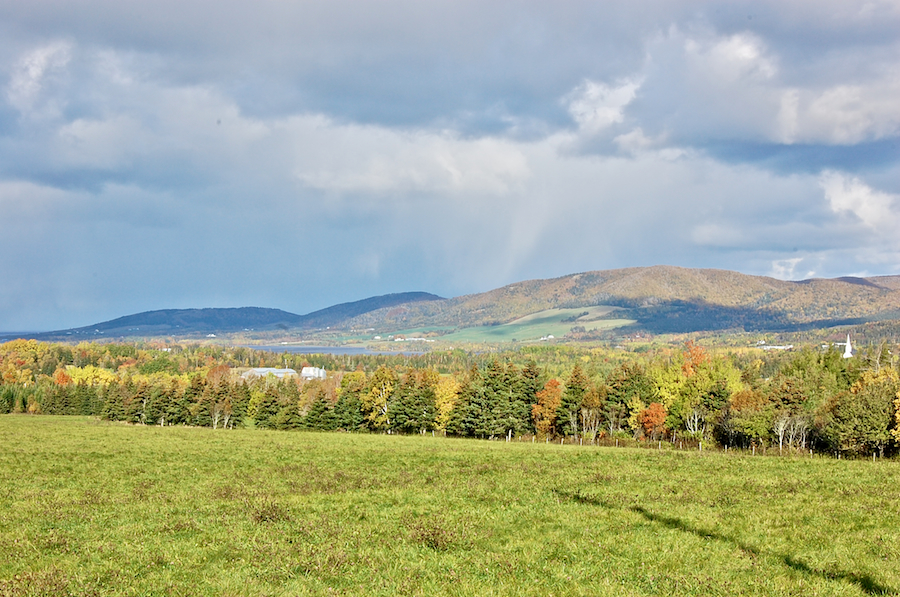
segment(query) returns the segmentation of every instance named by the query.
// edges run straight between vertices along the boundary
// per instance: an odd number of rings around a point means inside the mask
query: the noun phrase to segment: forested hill
[[[339,325],[349,319],[377,309],[388,309],[411,303],[423,301],[440,301],[445,299],[422,291],[390,294],[337,305],[304,315],[299,315],[278,309],[253,307],[155,310],[121,317],[89,326],[35,335],[41,338],[60,338],[76,336],[139,336],[184,335],[253,330],[257,331],[279,329],[313,329]]]
[[[300,327],[311,328],[337,327],[351,319],[376,310],[389,310],[410,304],[426,302],[442,302],[446,300],[436,295],[424,292],[406,292],[372,297],[358,301],[340,304],[305,315],[300,317]]]
[[[723,270],[655,266],[649,267],[587,272],[553,279],[524,281],[483,293],[464,296],[444,301],[409,305],[401,309],[373,311],[348,322],[355,327],[397,328],[424,325],[464,327],[504,323],[547,309],[611,305],[628,309],[628,317],[637,320],[636,327],[653,332],[676,332],[741,328],[749,330],[787,330],[875,320],[900,318],[900,276],[861,278],[815,279],[793,282]]]
[[[231,308],[171,309],[149,311],[121,317],[89,326],[52,333],[93,334],[102,333],[106,335],[146,335],[236,331],[247,329],[264,329],[278,327],[291,328],[300,326],[301,316],[277,309],[253,307]]]
[[[603,305],[619,307],[608,316],[636,322],[628,328],[656,333],[725,330],[772,331],[791,330],[884,320],[900,321],[900,276],[857,278],[815,279],[793,282],[723,270],[654,266],[572,274],[554,279],[522,281],[483,293],[446,299],[424,292],[392,294],[341,304],[301,316],[281,310],[250,307],[223,309],[214,308],[152,311],[128,316],[82,328],[33,336],[43,339],[60,339],[75,336],[104,337],[178,335],[191,335],[240,331],[352,329],[375,328],[380,333],[422,327],[459,329],[502,324],[549,309],[589,307]]]

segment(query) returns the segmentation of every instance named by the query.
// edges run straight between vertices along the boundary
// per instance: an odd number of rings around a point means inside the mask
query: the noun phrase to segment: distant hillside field
[[[636,320],[620,318],[604,318],[620,309],[604,305],[585,308],[550,309],[529,315],[502,325],[471,327],[443,336],[442,340],[450,342],[490,343],[495,342],[523,341],[527,342],[546,339],[551,336],[561,338],[567,334],[575,327],[580,327],[588,331],[611,329],[634,324]]]

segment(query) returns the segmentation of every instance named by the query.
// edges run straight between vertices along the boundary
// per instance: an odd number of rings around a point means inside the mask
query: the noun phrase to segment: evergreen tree
[[[355,431],[361,429],[364,425],[365,419],[362,412],[362,403],[358,395],[353,392],[342,392],[335,407],[334,411],[336,419],[337,428],[349,431]]]
[[[8,385],[0,383],[0,414],[6,414],[13,411],[15,401],[17,397],[17,394],[14,386],[10,384]]]
[[[170,383],[167,394],[169,394],[168,408],[165,414],[167,425],[185,425],[190,424],[191,417],[190,413],[190,409],[192,402],[192,397],[198,389],[191,390],[188,388],[182,390],[174,379]]]
[[[368,381],[365,371],[358,369],[342,376],[338,394],[338,399],[334,409],[335,413],[337,428],[352,431],[363,429],[365,422],[365,416],[363,412],[363,405],[362,396],[368,392]]]
[[[302,428],[306,428],[306,422],[309,418],[304,418],[300,412],[297,402],[292,402],[279,409],[277,413],[267,421],[267,425],[271,428],[282,430],[294,430]]]
[[[268,388],[261,394],[261,398],[255,406],[253,416],[255,426],[260,428],[267,429],[274,428],[274,418],[281,409],[278,396],[275,388]]]
[[[468,392],[468,435],[483,438],[491,436],[494,431],[492,424],[492,414],[491,410],[494,405],[483,376],[479,373],[470,379],[471,383],[467,388]]]
[[[508,401],[506,397],[508,386],[508,381],[506,373],[506,368],[497,358],[493,358],[483,373],[483,399],[480,410],[480,420],[477,433],[482,436],[505,435],[504,422],[508,415],[507,411]]]
[[[484,402],[484,393],[483,380],[477,364],[473,364],[468,374],[462,383],[459,390],[459,399],[451,412],[447,428],[448,433],[461,436],[478,436],[481,415],[480,411]]]
[[[103,393],[103,407],[101,411],[101,418],[112,421],[125,420],[124,392],[121,382],[114,382],[107,385]]]
[[[185,419],[185,423],[191,425],[203,425],[205,418],[202,413],[202,408],[200,404],[203,400],[205,390],[207,385],[205,377],[199,374],[196,374],[191,378],[191,382],[184,392],[180,404]]]
[[[95,387],[83,382],[78,382],[73,389],[73,405],[77,414],[84,415],[95,415],[99,414],[97,395],[97,391]]]
[[[68,414],[63,412],[64,406],[64,400],[61,395],[65,391],[63,387],[55,383],[49,383],[44,389],[44,394],[40,402],[41,412],[45,414],[55,415],[62,414]]]
[[[331,431],[337,429],[338,425],[338,421],[332,408],[328,401],[324,389],[320,389],[317,393],[308,413],[302,421],[302,427],[306,429],[316,430]]]
[[[493,367],[489,371],[490,380],[486,383],[492,396],[493,410],[492,425],[495,435],[505,436],[522,434],[533,429],[531,411],[533,403],[532,396],[528,395],[529,382],[515,365],[510,363]]]
[[[408,373],[403,379],[398,390],[397,395],[390,405],[389,416],[391,423],[391,428],[402,433],[415,433],[434,429],[436,412],[434,388],[437,378],[436,372],[420,371],[413,371]]]
[[[251,396],[250,387],[245,383],[232,385],[231,392],[231,412],[229,424],[232,428],[236,426],[241,426],[245,424]]]
[[[125,421],[132,423],[137,423],[146,424],[147,420],[147,406],[151,396],[150,388],[146,382],[135,383],[130,379],[125,382],[124,388],[126,393],[124,404],[125,404]]]
[[[562,394],[560,405],[557,410],[557,424],[565,436],[577,436],[579,431],[578,423],[582,404],[585,395],[588,390],[589,383],[580,365],[576,364],[565,384],[565,388]]]
[[[168,407],[169,398],[167,394],[167,387],[163,385],[153,385],[150,390],[150,396],[145,413],[145,422],[149,425],[158,425],[163,426],[167,423],[166,418]]]

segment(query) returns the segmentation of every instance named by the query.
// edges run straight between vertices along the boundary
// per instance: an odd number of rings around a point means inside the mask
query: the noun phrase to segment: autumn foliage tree
[[[53,379],[56,384],[60,386],[66,386],[72,383],[72,377],[67,373],[65,369],[60,368],[56,370],[54,374]]]
[[[603,411],[603,407],[606,397],[606,390],[605,386],[590,388],[585,394],[581,403],[580,414],[583,436],[592,442],[597,436],[602,423]]]
[[[556,379],[551,379],[545,385],[543,389],[536,396],[538,402],[532,406],[532,414],[536,431],[539,436],[544,437],[552,435],[555,431],[555,427],[557,420],[557,414],[562,398],[562,390],[560,382]]]
[[[826,407],[826,422],[821,432],[833,449],[841,452],[859,455],[866,455],[876,452],[882,456],[896,433],[894,426],[896,420],[895,401],[900,391],[900,380],[896,371],[892,369],[882,369],[878,371],[866,371],[848,392],[842,392],[830,400]]]
[[[694,375],[701,366],[709,362],[709,356],[703,348],[692,341],[688,341],[682,354],[683,360],[682,367],[682,371],[685,377],[690,377]]]
[[[665,431],[665,423],[667,414],[667,410],[665,406],[657,402],[652,402],[648,407],[640,412],[640,420],[642,428],[645,434],[654,440],[658,439],[661,434]]]
[[[370,426],[374,430],[384,430],[389,428],[390,423],[388,415],[390,403],[394,396],[398,385],[398,376],[392,369],[382,366],[376,370],[369,383],[369,392],[362,395],[363,411]]]

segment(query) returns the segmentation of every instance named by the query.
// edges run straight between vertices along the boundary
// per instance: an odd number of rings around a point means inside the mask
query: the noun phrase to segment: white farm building
[[[270,374],[279,379],[287,377],[296,377],[297,373],[294,369],[286,368],[288,369],[278,368],[254,368],[245,372],[240,376],[244,379],[250,379],[256,377],[265,377]]]
[[[300,375],[302,379],[324,379],[327,377],[326,370],[321,368],[315,367],[303,367],[301,371]]]

